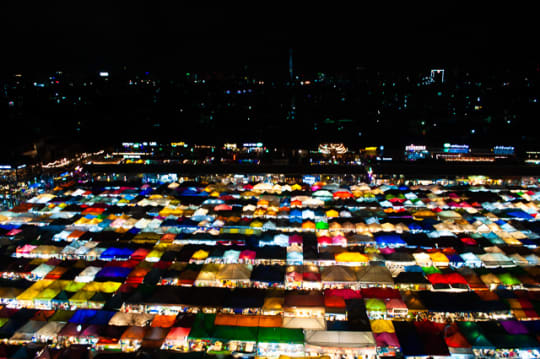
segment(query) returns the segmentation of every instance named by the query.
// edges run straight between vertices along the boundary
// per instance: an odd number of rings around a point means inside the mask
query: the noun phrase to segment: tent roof
[[[305,340],[306,344],[323,347],[333,347],[356,348],[375,347],[375,340],[372,333],[368,331],[339,331],[317,330],[305,330]]]

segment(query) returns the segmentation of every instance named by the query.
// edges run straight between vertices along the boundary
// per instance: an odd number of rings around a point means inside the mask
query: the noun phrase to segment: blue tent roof
[[[513,211],[510,211],[506,213],[509,216],[520,219],[530,220],[534,219],[534,217],[523,211],[517,210]]]
[[[537,240],[536,240],[529,238],[518,239],[524,245],[533,246],[537,246],[538,244]]]
[[[162,227],[180,227],[180,223],[177,220],[173,219],[166,219],[159,225]]]
[[[88,324],[89,319],[96,315],[97,311],[98,310],[86,309],[78,309],[69,320],[70,323],[84,324]]]
[[[450,263],[464,263],[464,260],[458,255],[456,254],[452,254],[447,256],[448,258]]]
[[[111,247],[107,249],[100,255],[100,259],[126,259],[130,257],[134,251],[133,249],[125,248],[121,248]]]
[[[423,229],[423,227],[417,223],[414,222],[409,224],[408,225],[409,230],[414,231],[418,231]]]
[[[127,277],[132,270],[131,268],[117,267],[104,267],[98,272],[96,276],[97,278],[106,277],[118,277],[123,278]]]
[[[178,227],[187,228],[198,228],[198,222],[196,222],[188,218],[184,218],[184,219],[178,222]]]
[[[376,241],[379,246],[402,246],[406,245],[406,243],[399,235],[395,234],[383,234],[379,235],[376,235],[375,238]]]
[[[302,215],[302,211],[298,209],[294,209],[289,212],[289,217],[291,220],[291,217],[300,217],[301,219]]]
[[[86,324],[103,325],[107,325],[110,320],[114,314],[117,312],[113,311],[99,310],[93,317],[89,318],[89,319]]]
[[[416,272],[423,273],[423,269],[420,266],[416,265],[411,265],[409,266],[404,266],[405,272]]]

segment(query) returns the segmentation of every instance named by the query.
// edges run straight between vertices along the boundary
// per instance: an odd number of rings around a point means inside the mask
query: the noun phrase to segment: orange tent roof
[[[315,229],[316,227],[314,222],[310,221],[307,221],[302,223],[302,228],[305,229]]]
[[[324,300],[325,307],[332,308],[345,308],[346,304],[344,298],[339,296],[326,296],[325,295]]]
[[[248,315],[217,314],[214,323],[216,325],[238,326],[245,327],[256,327],[260,326],[267,327],[280,327],[282,324],[282,320],[280,316],[270,316]]]
[[[176,318],[176,315],[156,315],[153,319],[151,325],[151,327],[156,327],[169,328],[173,326],[175,322]]]
[[[259,327],[271,327],[269,328],[276,327],[281,327],[282,325],[282,317],[278,315],[263,315],[259,316]]]
[[[74,230],[74,231],[70,233],[67,237],[68,238],[78,238],[82,236],[85,232],[85,231],[78,230]]]

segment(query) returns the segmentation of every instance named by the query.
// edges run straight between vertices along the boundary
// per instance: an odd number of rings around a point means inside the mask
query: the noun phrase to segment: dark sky
[[[539,31],[534,18],[535,10],[524,5],[500,5],[496,2],[370,2],[343,2],[351,6],[333,6],[334,1],[319,5],[314,2],[292,8],[275,2],[262,6],[181,6],[175,2],[139,1],[76,1],[54,2],[4,1],[0,6],[0,40],[6,70],[53,68],[94,69],[122,65],[167,69],[174,68],[181,69],[234,70],[247,64],[253,68],[264,70],[286,65],[287,50],[294,47],[296,64],[307,69],[324,68],[339,69],[361,64],[385,64],[394,67],[422,64],[478,63],[494,64],[537,60]]]

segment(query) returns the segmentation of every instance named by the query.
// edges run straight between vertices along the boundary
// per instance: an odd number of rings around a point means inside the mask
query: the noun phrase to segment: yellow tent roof
[[[250,227],[255,228],[259,228],[263,227],[263,223],[259,221],[254,221],[250,223]]]
[[[67,280],[55,280],[49,287],[48,285],[48,289],[58,289],[63,290],[66,286],[72,282],[73,281]]]
[[[92,291],[85,291],[81,290],[73,295],[74,296],[70,297],[69,302],[85,302],[89,299],[94,296],[96,292]]]
[[[204,250],[200,249],[199,249],[192,255],[192,259],[198,260],[202,260],[207,258],[209,254],[210,253]]]
[[[118,290],[122,283],[118,282],[108,281],[106,282],[90,282],[85,285],[82,289],[84,291],[102,292],[105,293],[113,293]]]
[[[38,296],[41,292],[40,290],[34,289],[32,289],[31,287],[29,288],[19,295],[18,295],[16,299],[19,300],[34,300],[34,298]]]
[[[83,288],[87,283],[81,282],[74,282],[74,281],[69,283],[65,286],[64,290],[71,292],[76,292]]]
[[[107,281],[106,282],[102,282],[101,287],[101,292],[106,293],[113,293],[117,291],[120,287],[122,284],[121,282]]]
[[[392,321],[388,320],[378,319],[379,320],[374,320],[370,321],[371,328],[373,333],[381,333],[385,332],[390,333],[394,333],[395,331]]]
[[[159,258],[163,255],[163,251],[158,250],[154,248],[149,253],[144,259],[148,261],[149,258]]]
[[[440,252],[435,252],[433,253],[429,253],[429,256],[433,262],[449,262],[447,256]]]
[[[269,298],[265,298],[264,302],[263,309],[268,310],[281,310],[283,309],[284,299],[283,297],[267,297]]]
[[[339,217],[339,212],[333,209],[326,211],[326,217],[329,218],[334,218]]]
[[[436,217],[436,214],[433,212],[429,210],[421,210],[414,213],[413,216],[417,218],[432,218]]]
[[[368,262],[369,258],[365,255],[357,252],[343,252],[335,255],[335,260],[339,262]]]

